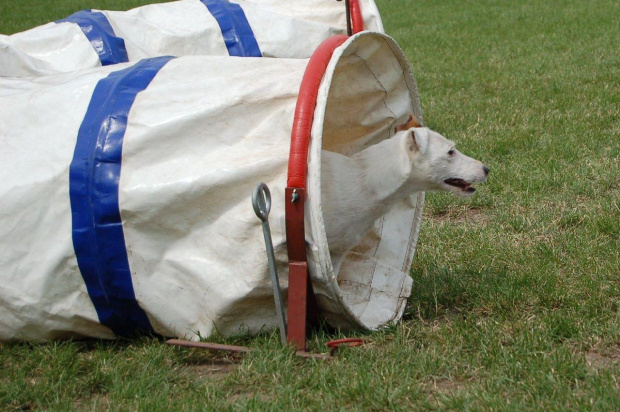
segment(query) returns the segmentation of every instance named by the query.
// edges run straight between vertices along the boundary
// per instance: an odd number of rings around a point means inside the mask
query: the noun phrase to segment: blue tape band
[[[94,12],[90,10],[84,10],[75,13],[65,19],[59,20],[56,23],[68,22],[78,24],[85,35],[98,55],[103,66],[125,62],[129,61],[124,41],[122,38],[116,36],[114,30],[105,16],[100,12]]]
[[[243,10],[238,4],[231,3],[227,0],[201,0],[219,24],[223,37],[230,56],[251,57],[263,57],[255,37]]]
[[[118,336],[129,336],[139,332],[153,333],[153,329],[146,314],[136,301],[128,259],[119,207],[119,184],[121,168],[123,139],[126,131],[128,115],[138,93],[147,87],[158,72],[172,57],[166,56],[142,61],[129,68],[111,73],[108,77],[101,79],[96,86],[83,121],[79,129],[73,159],[70,166],[70,198],[72,214],[72,231],[74,248],[80,270],[101,323],[109,328]]]

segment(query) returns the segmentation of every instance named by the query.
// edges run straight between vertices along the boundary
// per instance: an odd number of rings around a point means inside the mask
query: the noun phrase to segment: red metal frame
[[[307,160],[311,129],[318,95],[318,89],[335,49],[344,43],[349,37],[345,35],[338,35],[325,40],[315,51],[310,59],[302,80],[295,111],[291,136],[291,143],[289,157],[287,187],[294,189],[306,189]]]
[[[359,2],[358,0],[350,0],[350,6],[351,22],[353,34],[359,33],[364,30],[364,23]]]
[[[309,145],[319,87],[335,49],[343,44],[350,37],[343,35],[338,35],[325,40],[315,51],[310,59],[301,84],[295,112],[291,136],[291,144],[289,157],[287,187],[285,191],[286,236],[289,261],[288,320],[287,341],[299,351],[306,351],[307,331],[309,326],[318,322],[318,309],[308,270],[305,241],[304,210],[306,195],[307,165]],[[353,34],[363,30],[363,20],[358,0],[349,0],[351,23]]]
[[[285,193],[285,202],[287,247],[289,260],[289,288],[287,341],[301,351],[306,351],[307,327],[318,321],[318,313],[314,294],[308,270],[305,241],[304,210],[306,195],[307,163],[311,131],[318,94],[318,89],[335,49],[347,40],[349,36],[341,35],[325,40],[312,55],[303,77],[297,102],[293,124],[288,169],[287,187]]]

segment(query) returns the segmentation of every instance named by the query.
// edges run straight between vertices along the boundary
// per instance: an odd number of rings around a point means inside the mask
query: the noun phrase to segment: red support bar
[[[304,208],[306,197],[306,193],[304,188],[295,188],[287,187],[285,190],[285,221],[286,229],[287,247],[289,262],[305,262],[307,259],[305,243]]]
[[[287,342],[292,345],[299,351],[306,351],[306,333],[308,325],[308,304],[309,296],[312,292],[307,265],[307,257],[305,243],[304,210],[305,198],[305,188],[285,188],[285,214],[287,245],[289,261],[289,277]]]
[[[358,0],[350,0],[350,10],[352,25],[352,30],[353,34],[359,33],[364,30],[364,23],[359,2]]]
[[[301,83],[293,122],[288,169],[287,187],[285,193],[285,203],[287,247],[289,262],[289,288],[287,341],[301,351],[306,351],[306,336],[308,325],[318,320],[316,302],[308,270],[305,240],[304,207],[306,198],[307,160],[312,126],[318,95],[318,90],[334,51],[347,40],[349,36],[341,35],[326,39],[315,51],[310,59]]]
[[[285,188],[285,214],[287,242],[287,246],[289,257],[289,280],[287,341],[295,346],[298,351],[306,351],[306,333],[309,326],[318,323],[318,314],[313,290],[308,271],[305,242],[304,209],[306,196],[304,188]]]
[[[289,288],[287,341],[301,351],[306,351],[306,335],[309,324],[318,322],[318,314],[316,302],[308,270],[305,240],[304,212],[308,154],[311,132],[318,95],[318,90],[335,49],[342,45],[350,37],[343,35],[338,35],[325,40],[315,51],[310,59],[302,80],[296,106],[291,136],[291,144],[289,157],[287,187],[285,193],[285,201],[287,248],[289,260]],[[354,32],[360,31],[364,26],[357,0],[351,0],[352,19]]]
[[[308,299],[309,293],[308,286],[309,280],[307,262],[289,262],[289,285],[288,308],[288,318],[287,339],[288,343],[293,345],[299,351],[306,351],[306,335],[308,324]]]

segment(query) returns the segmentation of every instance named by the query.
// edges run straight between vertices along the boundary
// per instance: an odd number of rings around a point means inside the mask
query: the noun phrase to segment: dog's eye
[[[451,149],[448,151],[448,155],[453,156],[455,154],[455,150],[453,149]]]

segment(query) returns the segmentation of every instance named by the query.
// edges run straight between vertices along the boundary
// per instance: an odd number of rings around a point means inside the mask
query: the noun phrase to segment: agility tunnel
[[[394,127],[412,112],[422,119],[415,82],[405,56],[394,40],[384,34],[365,32],[350,37],[338,35],[324,42],[310,59],[276,59],[211,56],[160,57],[77,72],[30,78],[0,78],[0,131],[3,178],[0,182],[0,340],[37,340],[71,337],[111,338],[145,332],[196,340],[216,334],[254,333],[278,327],[262,231],[249,199],[258,182],[266,182],[272,193],[270,221],[279,273],[285,296],[288,277],[285,218],[285,187],[305,186],[305,245],[312,282],[321,314],[335,328],[375,329],[400,319],[413,283],[408,273],[413,257],[421,218],[423,192],[415,195],[393,208],[346,258],[335,274],[325,234],[321,202],[321,154],[324,149],[350,155],[393,135]]]
[[[174,56],[195,55],[224,55],[249,57],[309,58],[322,41],[334,35],[347,33],[346,7],[344,1],[328,0],[292,0],[280,1],[258,0],[184,0],[147,5],[126,11],[83,10],[64,19],[9,36],[0,35],[0,76],[20,77],[53,74],[168,55]],[[365,30],[384,32],[378,10],[373,0],[349,0],[353,33]]]

